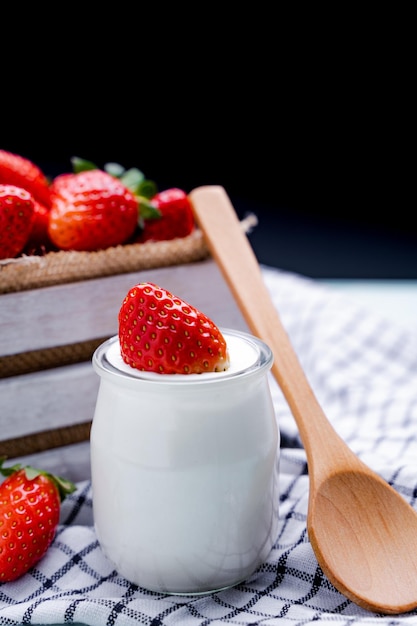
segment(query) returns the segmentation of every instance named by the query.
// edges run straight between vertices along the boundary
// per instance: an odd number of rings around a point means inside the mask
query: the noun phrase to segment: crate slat
[[[117,333],[117,315],[123,299],[130,287],[139,282],[146,281],[153,282],[172,291],[176,295],[188,301],[208,315],[219,325],[231,325],[242,330],[246,328],[241,315],[214,261],[210,259],[206,261],[183,265],[124,274],[38,289],[0,295],[0,357],[86,341],[99,337],[110,336]]]

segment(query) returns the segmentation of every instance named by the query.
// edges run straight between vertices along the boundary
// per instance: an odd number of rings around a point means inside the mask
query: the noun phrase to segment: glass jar
[[[230,367],[227,371],[192,375],[165,375],[137,371],[123,363],[117,335],[98,347],[93,357],[93,367],[101,378],[91,432],[91,458],[94,518],[97,536],[103,550],[120,574],[132,582],[151,591],[181,594],[202,594],[233,586],[251,575],[268,555],[277,537],[279,492],[278,480],[279,458],[279,434],[267,376],[274,358],[268,346],[250,334],[221,328],[229,349]]]

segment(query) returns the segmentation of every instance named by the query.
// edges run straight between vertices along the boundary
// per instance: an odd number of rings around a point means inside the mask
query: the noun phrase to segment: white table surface
[[[322,279],[317,282],[327,285],[333,289],[337,289],[342,291],[356,302],[383,316],[417,330],[417,280],[402,280],[398,279],[394,280],[342,279]]]

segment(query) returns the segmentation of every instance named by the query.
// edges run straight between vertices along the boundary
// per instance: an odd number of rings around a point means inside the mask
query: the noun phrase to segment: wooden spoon
[[[402,613],[417,607],[417,513],[397,492],[358,458],[336,432],[317,401],[265,285],[258,262],[223,186],[207,186],[197,188],[190,193],[195,217],[205,237],[206,242],[224,277],[251,331],[269,344],[275,357],[272,371],[295,418],[307,456],[310,483],[307,524],[310,541],[320,566],[333,585],[348,598],[360,606],[371,611],[392,614]]]

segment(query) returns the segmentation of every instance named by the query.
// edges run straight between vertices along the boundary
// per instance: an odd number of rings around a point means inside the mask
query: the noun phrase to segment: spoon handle
[[[190,194],[196,221],[203,233],[207,244],[223,275],[251,331],[265,341],[270,347],[274,356],[272,372],[279,385],[296,421],[307,456],[311,475],[314,463],[316,478],[321,460],[331,446],[323,446],[322,442],[331,436],[338,437],[321,408],[308,381],[281,321],[263,279],[258,261],[248,240],[240,225],[239,220],[230,200],[222,186],[205,186],[194,189]],[[316,450],[319,443],[324,454],[312,455],[312,447]],[[345,444],[347,459],[351,453]]]

